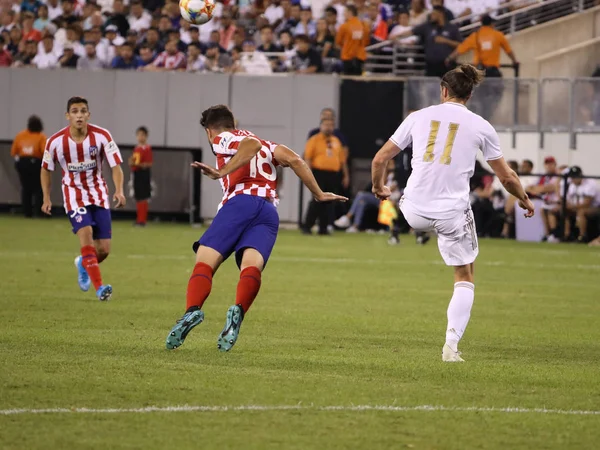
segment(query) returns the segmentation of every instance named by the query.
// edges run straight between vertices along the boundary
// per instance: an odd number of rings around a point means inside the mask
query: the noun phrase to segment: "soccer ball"
[[[201,25],[206,23],[212,19],[213,13],[215,6],[215,0],[180,0],[179,2],[180,12],[183,19],[189,22],[197,25]]]

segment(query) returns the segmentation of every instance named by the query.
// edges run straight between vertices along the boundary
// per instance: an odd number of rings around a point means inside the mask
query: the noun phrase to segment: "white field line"
[[[304,257],[292,257],[274,256],[269,261],[275,261],[295,263],[351,264],[382,265],[427,265],[444,265],[444,262],[440,260],[416,260],[402,259],[400,254],[399,259],[389,260],[346,258]],[[600,270],[600,264],[580,264],[548,263],[535,263],[477,260],[476,265],[499,267],[518,267],[548,269],[567,269]],[[68,252],[52,252],[36,251],[32,252],[14,251],[0,251],[0,258],[22,258],[35,256],[38,257],[50,257],[54,260],[58,257],[72,257],[76,253]],[[130,254],[124,256],[130,259],[171,260],[193,261],[193,254]],[[118,254],[112,256],[118,258]]]
[[[356,405],[348,406],[318,406],[297,404],[299,405],[253,405],[231,406],[192,406],[188,405],[178,406],[167,406],[163,407],[151,406],[139,408],[58,408],[36,409],[8,409],[0,410],[0,415],[60,414],[122,414],[189,412],[205,412],[272,411],[301,410],[314,412],[323,411],[329,412],[333,411],[350,412],[375,411],[390,412],[474,412],[478,413],[529,414],[580,415],[600,416],[600,411],[588,410],[571,410],[536,408],[508,407],[504,408],[490,407],[454,407],[425,405],[415,406]]]

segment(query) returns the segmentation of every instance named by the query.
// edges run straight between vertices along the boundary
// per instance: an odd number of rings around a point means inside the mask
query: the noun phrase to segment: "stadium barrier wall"
[[[204,149],[203,158],[206,163],[214,163],[214,157],[207,147],[206,137],[199,124],[200,112],[208,106],[219,103],[229,104],[235,111],[240,127],[250,129],[261,136],[287,145],[299,152],[303,152],[308,131],[318,125],[319,112],[324,107],[341,105],[340,126],[351,139],[350,150],[357,168],[361,168],[394,130],[403,117],[403,109],[411,97],[398,92],[404,84],[398,80],[348,79],[328,75],[300,76],[287,75],[260,77],[242,75],[167,73],[142,73],[122,71],[84,72],[66,70],[48,71],[21,69],[0,69],[0,97],[9,100],[0,103],[0,140],[9,141],[24,127],[29,116],[34,113],[42,117],[47,135],[66,125],[64,114],[67,99],[74,95],[83,95],[90,99],[92,122],[109,129],[122,148],[135,144],[135,128],[145,124],[150,130],[149,143],[156,148]],[[600,159],[597,154],[598,130],[590,126],[574,137],[570,132],[553,132],[579,123],[577,117],[556,108],[552,116],[538,117],[537,111],[551,110],[544,102],[544,85],[538,90],[537,81],[519,80],[518,89],[512,87],[513,80],[506,80],[505,94],[498,108],[498,115],[506,125],[498,127],[506,159],[531,159],[540,168],[545,155],[554,155],[560,164],[580,165],[586,174],[600,175]],[[296,222],[299,217],[300,186],[293,174],[284,171],[280,192],[282,199],[279,210],[282,221]],[[0,172],[0,203],[18,203],[18,185],[6,146],[2,153]],[[204,179],[201,188],[200,217],[213,218],[221,195],[219,183]],[[168,173],[172,164],[176,173],[187,171],[187,160],[164,153],[155,169],[156,178],[163,166]],[[164,193],[167,186],[175,198],[180,198],[183,184],[157,179],[157,190]],[[586,92],[589,82],[585,81],[568,90],[565,85],[560,86],[566,96],[566,103],[575,98],[570,92]],[[517,127],[510,129],[510,119],[516,109]],[[505,104],[516,96],[518,100],[518,108]],[[357,177],[354,189],[361,189],[365,181]],[[311,197],[304,191],[304,204]],[[151,210],[160,206],[157,199]],[[548,90],[556,89],[554,85],[548,84]]]

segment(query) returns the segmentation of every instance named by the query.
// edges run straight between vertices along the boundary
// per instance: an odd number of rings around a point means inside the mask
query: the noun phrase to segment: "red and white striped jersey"
[[[109,192],[105,181],[102,175],[102,162],[106,158],[111,168],[122,163],[122,158],[118,147],[107,130],[94,125],[88,124],[88,133],[82,143],[77,143],[71,138],[69,127],[64,128],[52,136],[47,140],[43,158],[42,167],[53,172],[55,165],[57,161],[63,171],[62,186],[65,210],[69,212],[88,205],[94,205],[109,209],[110,205]]]
[[[262,143],[262,148],[254,158],[245,166],[228,175],[220,180],[224,196],[217,209],[219,209],[230,199],[237,195],[244,194],[270,199],[276,206],[278,202],[277,191],[277,175],[276,168],[279,164],[274,157],[274,151],[278,144],[260,139],[250,131],[242,130],[235,130],[231,132],[224,132],[215,137],[212,144],[213,151],[216,155],[217,159],[216,163],[217,169],[221,169],[235,155],[240,144],[247,137],[255,138]]]
[[[166,51],[162,51],[157,57],[153,63],[154,66],[171,70],[182,69],[186,69],[186,57],[183,53],[179,51],[175,55],[171,55]]]

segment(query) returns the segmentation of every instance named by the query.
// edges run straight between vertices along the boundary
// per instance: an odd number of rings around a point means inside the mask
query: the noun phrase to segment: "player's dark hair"
[[[484,77],[483,72],[476,69],[473,65],[467,64],[463,64],[445,74],[442,79],[441,84],[444,87],[448,89],[450,96],[458,99],[465,100],[469,99],[472,94],[473,89],[482,82]]]
[[[227,105],[215,105],[203,111],[200,123],[204,128],[223,129],[235,129],[235,120],[232,112]]]
[[[41,120],[37,115],[33,115],[29,117],[27,127],[28,131],[32,132],[33,133],[41,133],[43,130],[43,125]]]
[[[70,110],[70,107],[75,104],[84,104],[89,107],[88,101],[84,97],[74,96],[69,99],[67,105],[67,112],[71,111]]]
[[[358,14],[358,10],[356,6],[352,4],[348,5],[347,4],[346,8],[353,16],[357,16]]]
[[[149,135],[148,130],[146,126],[139,126],[136,131],[136,133],[138,132],[142,132],[147,136]]]
[[[329,13],[333,14],[337,16],[338,12],[337,11],[334,7],[330,6],[325,9],[325,13]]]

